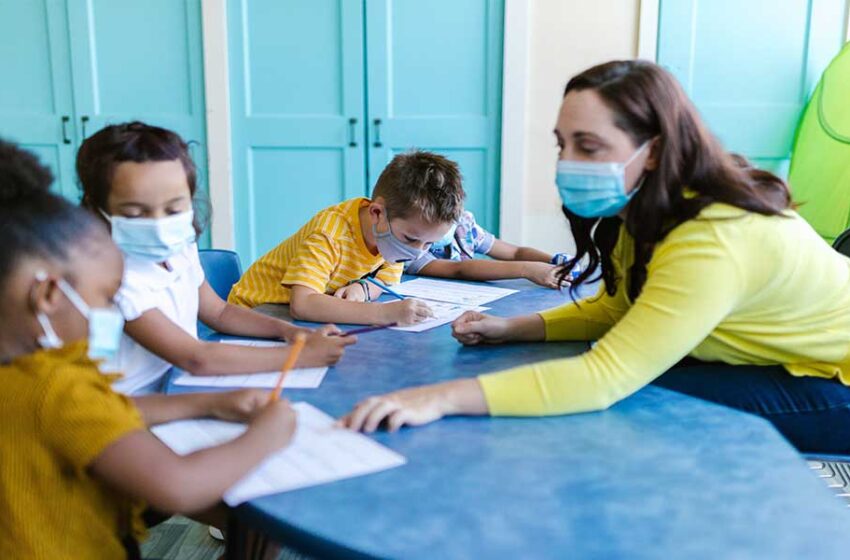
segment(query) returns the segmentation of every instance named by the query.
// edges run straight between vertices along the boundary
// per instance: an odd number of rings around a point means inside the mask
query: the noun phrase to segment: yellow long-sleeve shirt
[[[600,340],[584,355],[539,363],[479,377],[492,415],[542,415],[571,413],[604,409],[640,389],[687,355],[706,361],[719,361],[731,364],[781,365],[794,376],[838,377],[843,384],[850,385],[850,261],[827,245],[802,218],[789,210],[785,216],[762,216],[722,204],[712,204],[696,218],[678,226],[656,248],[647,268],[647,280],[639,297],[633,302],[627,297],[628,270],[634,259],[634,241],[623,228],[612,256],[619,281],[613,297],[602,291],[594,298],[542,312],[547,340]]]

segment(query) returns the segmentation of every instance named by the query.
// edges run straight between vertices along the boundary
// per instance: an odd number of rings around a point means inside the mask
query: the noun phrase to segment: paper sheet
[[[407,462],[404,457],[361,434],[347,430],[333,427],[334,419],[308,403],[301,402],[293,404],[299,418],[295,436],[289,447],[270,456],[255,469],[232,487],[224,495],[224,501],[231,506],[262,496],[331,482],[377,472],[400,466]],[[171,449],[181,455],[230,441],[243,433],[246,429],[245,425],[214,420],[203,419],[174,422],[154,427],[150,430]]]
[[[407,326],[395,327],[391,327],[392,330],[396,330],[410,332],[422,332],[445,324],[453,321],[466,311],[484,311],[488,309],[487,307],[461,305],[436,301],[425,301],[434,313],[434,317],[422,322]]]
[[[519,290],[500,288],[482,284],[467,284],[449,281],[418,278],[413,280],[407,281],[393,287],[393,290],[402,295],[433,301],[448,303],[473,307],[484,305],[517,292]]]
[[[210,376],[196,376],[185,372],[173,381],[174,385],[204,387],[233,388],[265,388],[274,389],[277,383],[279,372],[272,372],[249,374]],[[320,386],[327,372],[328,367],[318,367],[314,368],[300,368],[292,369],[287,375],[284,382],[284,389],[312,389]],[[242,345],[256,347],[282,347],[286,344],[278,341],[262,340],[240,339],[238,340],[223,340],[222,343]]]

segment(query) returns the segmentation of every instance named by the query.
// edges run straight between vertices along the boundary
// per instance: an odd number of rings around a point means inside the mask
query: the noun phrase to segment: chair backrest
[[[838,236],[833,244],[833,248],[840,253],[846,256],[850,257],[850,228]]]
[[[199,250],[200,261],[207,280],[212,288],[222,299],[226,300],[230,292],[232,287],[240,278],[242,274],[241,263],[238,254],[232,251],[215,249]]]

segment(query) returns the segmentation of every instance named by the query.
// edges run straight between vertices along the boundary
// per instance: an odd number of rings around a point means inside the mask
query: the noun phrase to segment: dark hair
[[[419,217],[429,224],[456,222],[460,217],[463,210],[464,193],[461,174],[456,163],[440,155],[425,151],[415,150],[394,157],[381,174],[374,189],[373,198],[380,196],[384,199],[389,215],[394,218],[407,218],[414,215]]]
[[[616,126],[628,135],[636,147],[657,137],[658,167],[645,173],[642,185],[626,208],[625,230],[634,238],[634,262],[630,269],[627,293],[632,300],[638,297],[646,280],[646,268],[658,243],[677,226],[694,218],[711,203],[720,202],[763,215],[777,215],[792,206],[790,193],[785,183],[771,173],[753,168],[745,158],[728,153],[702,123],[696,110],[674,77],[655,63],[634,60],[610,62],[593,67],[572,78],[566,86],[564,97],[571,91],[594,90],[614,113]],[[571,294],[601,268],[594,279],[602,278],[608,293],[614,295],[618,281],[612,265],[611,254],[618,240],[623,222],[619,217],[603,218],[581,218],[563,207],[577,246],[576,257],[566,264],[563,277],[586,256],[589,265],[573,283]]]
[[[99,215],[99,210],[106,210],[108,197],[111,189],[115,170],[118,165],[125,162],[141,163],[179,160],[185,172],[191,196],[196,205],[197,179],[197,169],[190,155],[188,144],[176,133],[170,130],[135,121],[127,123],[107,126],[85,139],[78,152],[76,160],[76,169],[82,192],[81,205]],[[203,207],[204,212],[196,212],[194,226],[199,235],[203,230],[209,215],[209,208]]]
[[[50,258],[65,261],[68,257],[69,249],[83,238],[95,236],[98,231],[107,240],[105,228],[87,212],[62,197],[48,191],[54,176],[33,154],[12,143],[0,140],[0,236],[4,246],[0,254],[0,292],[4,291],[6,282],[21,259],[28,257]]]

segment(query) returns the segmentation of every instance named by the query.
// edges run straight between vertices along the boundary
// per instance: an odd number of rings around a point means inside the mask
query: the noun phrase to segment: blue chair
[[[222,299],[227,300],[232,287],[240,278],[242,274],[242,269],[240,260],[238,254],[229,250],[211,249],[199,250],[200,261],[207,280],[212,288]]]

